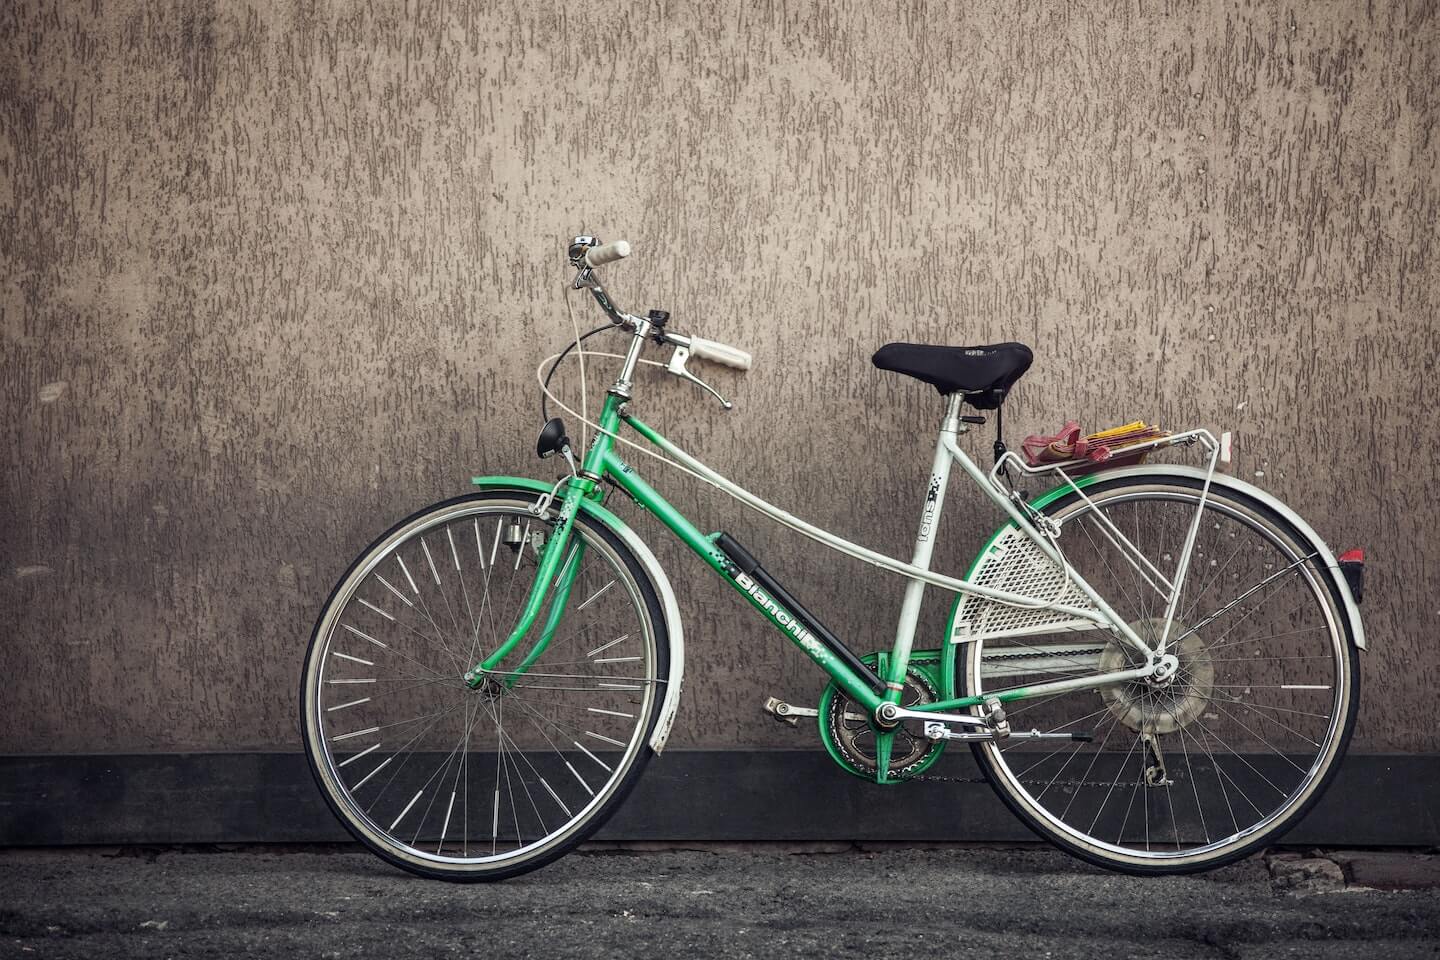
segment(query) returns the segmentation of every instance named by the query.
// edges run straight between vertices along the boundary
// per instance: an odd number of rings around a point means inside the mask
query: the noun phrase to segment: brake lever
[[[724,398],[718,391],[688,371],[686,364],[691,352],[687,347],[677,345],[666,367],[667,372],[699,386],[714,396],[726,411],[733,409],[733,403]]]

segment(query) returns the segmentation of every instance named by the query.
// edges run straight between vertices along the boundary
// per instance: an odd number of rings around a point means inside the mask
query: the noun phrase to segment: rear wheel
[[[1166,646],[1179,660],[1179,670],[1168,681],[1141,680],[1016,701],[1007,710],[1012,730],[1091,734],[1091,742],[1013,738],[973,745],[978,760],[1006,804],[1039,834],[1092,863],[1136,873],[1189,872],[1231,862],[1275,841],[1307,811],[1331,781],[1351,732],[1358,703],[1358,666],[1349,628],[1326,561],[1292,525],[1251,497],[1216,485],[1211,490]],[[1171,581],[1200,498],[1200,483],[1182,476],[1107,479],[1053,501],[1043,512],[1058,524],[1065,557],[1149,645],[1155,646],[1166,629],[1164,587]],[[973,636],[957,660],[957,689],[978,695],[1143,666],[1130,646],[1050,611],[1018,609],[966,597],[956,615]],[[1064,588],[1058,573],[1024,536],[1013,530],[990,546],[971,579],[1047,599]],[[1089,602],[1072,588],[1057,601],[1085,607]],[[993,634],[1025,630],[1020,637]]]
[[[543,655],[511,684],[494,675],[472,690],[463,674],[505,640],[523,605],[555,521],[533,515],[534,495],[516,492],[487,492],[451,500],[423,510],[390,529],[354,562],[328,599],[313,633],[302,680],[303,733],[307,755],[326,800],[353,835],[381,857],[413,873],[449,880],[492,880],[534,869],[572,849],[608,818],[631,788],[651,753],[647,743],[660,711],[668,667],[668,643],[660,601],[643,568],[616,535],[582,513],[574,522],[572,544],[582,544],[578,572],[563,619]],[[501,666],[513,668],[541,632],[543,614],[521,647]]]

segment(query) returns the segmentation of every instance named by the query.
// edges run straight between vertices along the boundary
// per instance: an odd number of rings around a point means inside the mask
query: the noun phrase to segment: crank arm
[[[877,719],[883,723],[892,725],[900,721],[909,720],[932,721],[970,726],[989,727],[990,723],[987,718],[968,715],[936,712],[924,712],[911,710],[886,702],[877,707]]]

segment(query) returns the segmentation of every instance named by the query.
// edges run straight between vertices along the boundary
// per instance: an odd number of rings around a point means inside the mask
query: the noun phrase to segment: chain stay
[[[1064,786],[1099,788],[1130,788],[1147,785],[1140,781],[1135,781],[1122,783],[1116,782],[1073,780],[1040,781],[1036,780],[1020,780],[1021,785],[1045,787]],[[935,782],[977,784],[990,784],[988,777],[965,777],[928,774],[917,774],[909,776],[892,776],[891,781],[896,783],[911,782]],[[1040,653],[1016,653],[996,656],[996,659],[1019,659],[1047,655]],[[938,657],[915,657],[911,664],[935,665],[940,662]]]

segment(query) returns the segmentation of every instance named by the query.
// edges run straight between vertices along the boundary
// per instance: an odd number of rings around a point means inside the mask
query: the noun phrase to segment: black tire
[[[1306,787],[1304,797],[1245,841],[1216,854],[1169,862],[1140,862],[1113,855],[1061,832],[1034,812],[1039,802],[1020,794],[998,762],[999,748],[994,744],[972,743],[972,753],[1002,802],[1034,833],[1072,855],[1100,867],[1133,875],[1166,875],[1192,873],[1213,869],[1242,859],[1277,842],[1314,807],[1334,779],[1352,736],[1360,699],[1360,677],[1358,651],[1336,580],[1337,572],[1325,566],[1321,557],[1306,562],[1301,569],[1313,573],[1327,601],[1335,623],[1343,632],[1339,663],[1347,684],[1343,708],[1337,713],[1338,725],[1323,771]],[[1198,492],[1203,482],[1191,477],[1158,472],[1146,475],[1103,479],[1083,489],[1086,496],[1098,500],[1132,489],[1170,486]],[[1299,548],[1306,549],[1310,544],[1291,522],[1259,500],[1242,491],[1216,483],[1210,495],[1242,506]],[[974,642],[956,660],[955,689],[965,696],[976,693],[971,679],[976,657],[983,657],[983,643]],[[1067,513],[1081,498],[1073,491],[1048,504],[1042,511],[1049,518]]]
[[[357,572],[384,557],[387,546],[396,550],[415,536],[437,528],[438,518],[464,516],[456,511],[479,508],[526,508],[536,503],[539,495],[527,490],[488,490],[446,500],[417,511],[382,534],[349,566],[325,602],[311,635],[300,683],[301,731],[307,759],[322,796],[346,829],[372,852],[397,867],[422,877],[457,882],[485,882],[509,878],[547,865],[585,841],[610,818],[628,796],[654,753],[648,743],[661,714],[665,681],[669,671],[669,639],[659,594],[642,564],[615,533],[582,511],[575,520],[575,530],[593,546],[601,543],[612,562],[622,563],[634,592],[643,604],[644,620],[649,633],[650,671],[657,679],[644,687],[645,714],[635,723],[636,737],[621,769],[602,786],[603,801],[582,811],[582,817],[564,824],[553,841],[539,841],[536,851],[512,862],[485,863],[483,856],[465,864],[429,863],[386,842],[358,810],[336,776],[335,758],[319,745],[318,669],[329,635],[338,631],[337,601],[344,602],[360,588]]]

